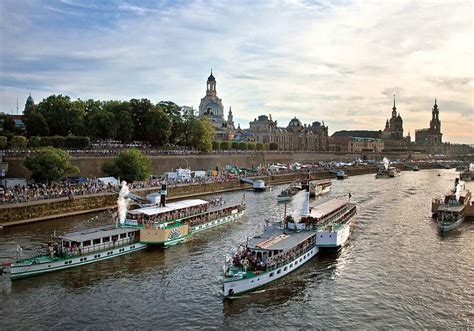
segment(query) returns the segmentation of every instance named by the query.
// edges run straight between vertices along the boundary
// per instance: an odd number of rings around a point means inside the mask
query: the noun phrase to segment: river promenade
[[[32,201],[0,206],[0,227],[7,227],[60,218],[88,213],[110,210],[111,212],[115,209],[117,194],[109,192],[79,196],[72,199],[66,197],[54,199]],[[240,183],[240,179],[236,179],[221,182],[217,182],[182,184],[172,185],[168,187],[168,200],[188,198],[208,194],[249,189],[249,185]],[[251,178],[264,180],[267,184],[272,185],[290,183],[307,178],[308,174],[301,172],[252,177]],[[351,176],[376,172],[376,167],[355,167],[345,170],[348,175]],[[141,188],[132,190],[132,192],[143,197],[152,192],[155,192],[161,188],[158,186],[154,187]],[[330,172],[325,170],[316,172],[310,174],[311,179],[321,179],[330,177]]]

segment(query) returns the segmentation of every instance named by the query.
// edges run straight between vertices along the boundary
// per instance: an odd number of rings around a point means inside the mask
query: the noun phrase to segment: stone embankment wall
[[[105,210],[109,208],[115,208],[116,204],[117,195],[113,193],[97,195],[82,197],[79,196],[72,200],[66,198],[31,202],[0,206],[0,225],[6,226],[20,224],[69,215],[74,215],[90,211],[96,211]],[[174,199],[183,198],[221,192],[237,190],[248,188],[250,186],[240,183],[240,180],[232,180],[234,181],[174,186],[168,186],[168,199]],[[262,179],[268,184],[273,185],[300,181],[308,176],[299,172],[298,174],[288,174],[268,176],[263,176],[255,178]],[[376,169],[371,167],[363,167],[347,170],[349,176],[376,172]],[[160,189],[156,187],[134,190],[134,193],[143,196],[151,192],[155,192]],[[311,174],[312,179],[330,178],[329,172],[325,171]]]
[[[413,159],[422,159],[426,157],[426,154],[408,154],[410,153],[384,154],[370,153],[362,154],[358,153],[348,154],[344,154],[313,152],[257,152],[255,153],[226,153],[203,155],[173,155],[151,156],[152,166],[152,173],[155,175],[161,175],[165,172],[180,168],[190,168],[194,170],[208,170],[217,168],[224,169],[226,165],[231,165],[241,167],[251,167],[265,164],[278,163],[286,164],[295,162],[306,163],[312,163],[320,161],[326,161],[349,162],[359,158],[361,159],[365,156],[369,159],[374,159],[381,160],[384,156],[391,160],[402,159],[406,159],[410,156]],[[112,160],[114,157],[73,157],[72,161],[80,170],[79,176],[92,177],[102,177],[101,168],[104,162]],[[30,177],[29,171],[22,166],[23,158],[19,157],[5,157],[3,161],[8,162],[8,177]]]

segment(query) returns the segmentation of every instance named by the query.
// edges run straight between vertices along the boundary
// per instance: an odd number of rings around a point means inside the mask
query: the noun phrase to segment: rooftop
[[[165,212],[169,212],[185,208],[199,206],[197,205],[209,204],[209,202],[205,200],[199,199],[188,199],[190,200],[185,200],[166,204],[164,207],[158,206],[147,207],[135,209],[129,212],[131,214],[138,215],[136,214],[155,215],[160,214]]]

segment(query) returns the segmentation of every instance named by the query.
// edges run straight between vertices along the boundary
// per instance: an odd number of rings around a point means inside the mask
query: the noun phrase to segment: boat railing
[[[136,242],[135,237],[129,238],[120,239],[115,241],[93,245],[89,247],[77,248],[63,248],[66,255],[74,256],[78,256],[85,255],[92,253],[99,252],[112,248],[119,248],[122,246]]]
[[[268,264],[265,270],[267,273],[267,271],[271,271],[279,268],[287,264],[292,261],[294,261],[298,259],[309,251],[314,247],[310,245],[309,245],[299,253],[292,258],[278,262],[273,265],[273,263],[269,268]]]

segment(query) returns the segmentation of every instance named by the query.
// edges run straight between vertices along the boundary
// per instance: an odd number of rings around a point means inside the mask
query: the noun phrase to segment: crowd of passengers
[[[139,213],[129,213],[127,217],[128,219],[137,221],[137,224],[142,225],[155,223],[159,223],[165,221],[169,221],[178,219],[192,215],[206,212],[209,208],[209,204],[203,204],[201,205],[187,208],[178,210],[170,211],[154,215],[146,215]]]
[[[257,254],[257,252],[248,248],[249,247],[243,247],[243,249],[238,251],[233,257],[232,264],[237,267],[243,267],[245,271],[249,270],[256,271],[264,271],[278,267],[292,260],[296,257],[305,252],[310,246],[311,242],[315,238],[310,238],[297,246],[287,251],[279,253],[269,257],[263,254]]]

